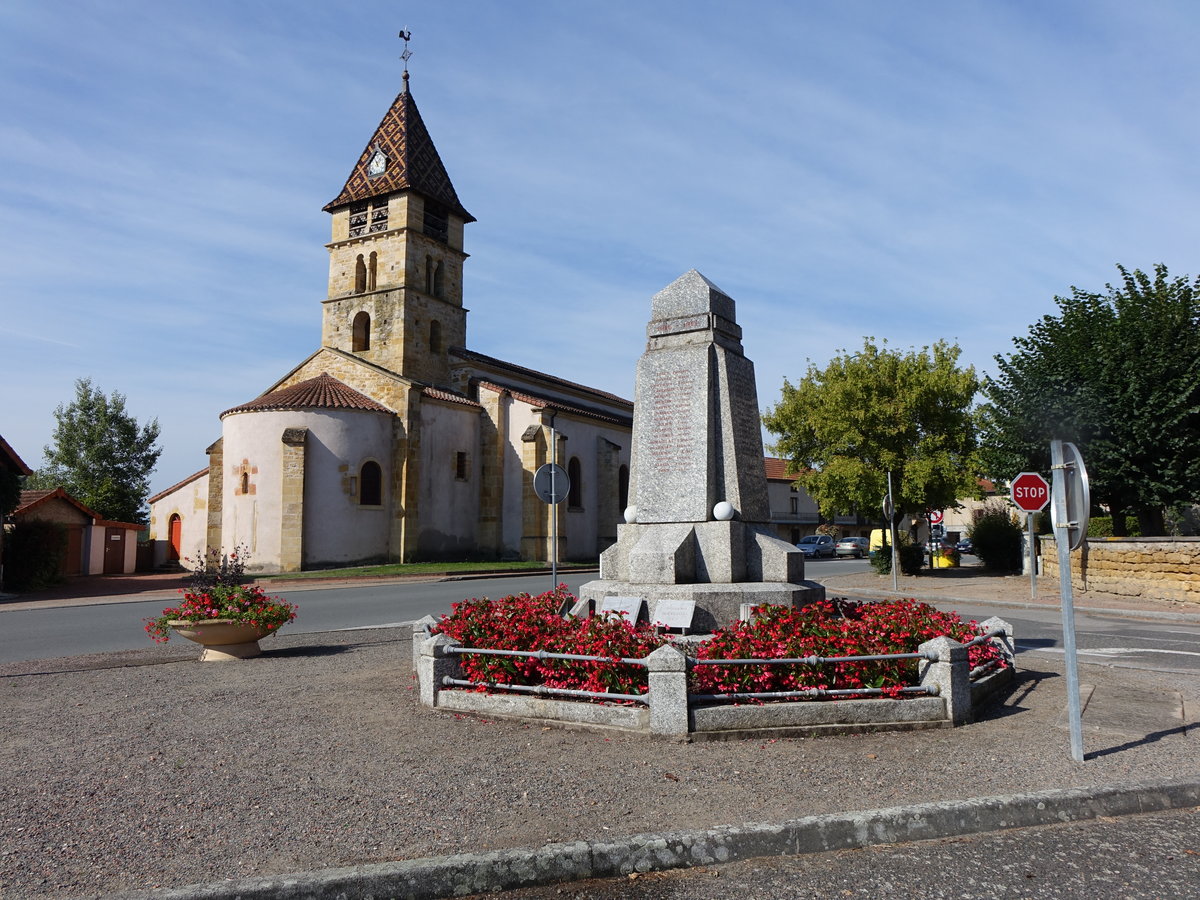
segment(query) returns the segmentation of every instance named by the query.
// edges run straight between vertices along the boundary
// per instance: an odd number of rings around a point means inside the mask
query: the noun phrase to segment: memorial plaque
[[[645,609],[645,600],[640,597],[623,597],[611,596],[604,599],[598,614],[616,613],[635,625],[643,616]]]
[[[691,628],[697,603],[694,599],[664,598],[657,603],[654,614],[654,624],[667,628],[685,630]]]

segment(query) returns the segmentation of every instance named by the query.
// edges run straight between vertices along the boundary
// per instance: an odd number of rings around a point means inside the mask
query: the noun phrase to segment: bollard
[[[920,683],[924,686],[936,685],[939,694],[944,700],[947,715],[954,727],[969,723],[972,718],[972,698],[967,646],[944,636],[923,643],[918,648],[919,652],[936,655],[936,661],[928,660],[922,661],[920,671]]]
[[[649,688],[650,730],[653,735],[685,740],[689,733],[689,716],[687,686],[687,656],[671,645],[666,645],[657,649],[646,658]]]
[[[420,701],[423,706],[436,707],[437,693],[441,690],[443,677],[461,678],[461,671],[458,655],[445,653],[446,647],[459,646],[458,641],[444,634],[439,634],[428,639],[422,644],[418,675]]]

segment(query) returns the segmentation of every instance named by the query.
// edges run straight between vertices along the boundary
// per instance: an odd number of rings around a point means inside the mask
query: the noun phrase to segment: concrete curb
[[[619,840],[558,843],[539,848],[477,853],[375,864],[118,895],[126,900],[272,900],[402,897],[423,900],[582,880],[723,863],[759,857],[815,853],[1093,819],[1098,817],[1137,814],[1200,806],[1200,778],[1182,778],[1094,788],[1062,789],[806,817],[779,824],[753,824],[659,834],[642,834]]]

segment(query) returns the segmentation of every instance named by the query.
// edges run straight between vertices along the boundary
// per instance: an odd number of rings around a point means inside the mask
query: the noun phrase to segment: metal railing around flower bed
[[[689,699],[695,701],[812,699],[816,700],[841,696],[895,696],[899,694],[939,695],[938,685],[912,685],[889,688],[856,687],[852,688],[815,688],[791,691],[739,692],[701,694],[689,692]],[[761,666],[802,665],[812,667],[853,663],[910,660],[938,661],[938,654],[929,652],[903,653],[829,657],[704,659],[688,656],[688,667],[726,665],[732,666],[755,665]],[[520,685],[501,682],[481,682],[444,676],[441,683],[447,687],[480,687],[546,696],[559,696],[648,703],[648,694],[626,694],[551,687],[544,685]],[[454,646],[446,648],[448,654],[516,657],[540,660],[556,660],[617,663],[645,667],[645,658],[622,658],[550,652],[544,650],[524,651]],[[1006,658],[997,658],[970,670],[970,679],[975,680],[1006,663]],[[1005,634],[1004,628],[994,628],[962,645],[968,648],[980,645]]]
[[[546,696],[553,695],[597,699],[617,700],[648,703],[648,694],[624,694],[549,687],[545,685],[519,685],[497,682],[479,682],[445,676],[442,680],[443,685],[448,686],[476,688],[480,686]],[[541,660],[558,660],[618,663],[646,667],[646,660],[641,658],[618,658],[589,655],[554,653],[543,650],[533,651],[520,651],[485,648],[467,648],[459,646],[446,647],[446,654],[520,657]]]
[[[915,652],[858,656],[757,659],[696,659],[670,643],[641,658],[463,647],[448,635],[432,633],[438,622],[431,617],[414,629],[414,659],[421,705],[491,715],[571,723],[585,727],[613,727],[677,739],[772,729],[918,727],[958,726],[973,720],[974,708],[1011,681],[1015,638],[1011,626],[995,616],[980,625],[984,632],[963,644],[947,636],[925,640]],[[765,692],[693,693],[697,666],[800,666],[880,664],[916,659],[918,684],[886,688],[854,687]],[[466,655],[474,655],[642,667],[648,674],[645,693],[622,693],[463,679]],[[969,660],[971,648],[994,640],[1002,658],[971,668]],[[802,701],[742,705],[737,700]],[[617,701],[613,703],[571,703],[582,699]],[[845,703],[805,702],[823,699],[846,699]]]

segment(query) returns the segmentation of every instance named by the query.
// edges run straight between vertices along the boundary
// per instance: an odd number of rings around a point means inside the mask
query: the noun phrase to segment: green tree
[[[83,378],[75,382],[76,397],[69,405],[59,405],[55,411],[56,424],[53,434],[53,444],[44,448],[46,464],[31,477],[32,486],[49,488],[61,485],[77,499],[106,519],[131,522],[144,522],[144,505],[149,492],[149,479],[162,449],[157,444],[159,429],[157,418],[140,427],[134,417],[125,411],[125,395],[115,392],[107,396],[91,383],[91,379]]]
[[[1200,499],[1200,456],[1194,451],[1200,438],[1200,278],[1170,277],[1165,265],[1158,264],[1152,276],[1117,265],[1122,281],[1099,294],[1071,287],[1071,297],[1054,297],[1060,311],[1032,325],[1027,336],[1014,338],[1015,352],[997,357],[998,375],[985,380],[982,417],[990,471],[1015,474],[1025,469],[1049,470],[1049,440],[1057,438],[1076,442],[1088,468],[1092,497],[1113,512],[1114,534],[1125,534],[1124,513],[1137,515],[1143,535],[1163,535],[1165,509]]]
[[[763,423],[779,438],[772,449],[788,461],[825,516],[859,511],[874,518],[887,488],[887,473],[892,471],[897,523],[907,513],[955,506],[956,498],[978,494],[977,436],[973,400],[980,384],[972,367],[959,367],[960,347],[941,341],[917,351],[899,352],[866,337],[861,351],[851,354],[841,351],[821,370],[814,363],[796,386],[785,380],[780,403],[766,413]]]

